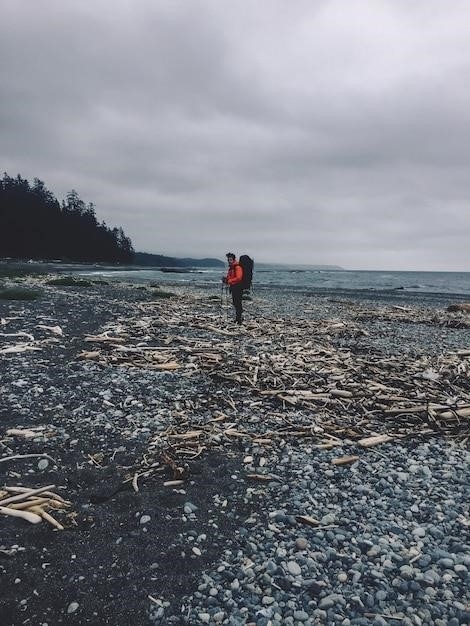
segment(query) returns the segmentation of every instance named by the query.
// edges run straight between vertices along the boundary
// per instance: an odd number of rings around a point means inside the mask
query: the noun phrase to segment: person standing
[[[223,282],[228,285],[230,291],[232,296],[232,300],[236,316],[234,321],[238,324],[242,324],[242,315],[243,311],[242,304],[243,289],[242,285],[243,277],[243,268],[237,260],[235,254],[231,252],[226,254],[228,265],[227,275],[224,277]]]

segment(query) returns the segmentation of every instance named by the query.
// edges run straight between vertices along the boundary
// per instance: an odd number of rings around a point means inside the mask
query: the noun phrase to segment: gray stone
[[[79,607],[79,603],[74,601],[70,603],[67,609],[67,613],[70,614],[75,613]]]
[[[400,573],[402,577],[406,579],[410,579],[413,578],[414,574],[414,568],[409,565],[403,565],[400,569]]]
[[[304,622],[309,619],[309,614],[302,610],[295,610],[293,615],[294,619],[295,620]]]
[[[398,472],[396,473],[397,479],[401,482],[405,482],[408,480],[409,476],[409,474],[405,472]]]
[[[462,580],[466,579],[468,574],[468,570],[466,566],[462,564],[457,564],[454,566],[454,570]]]
[[[302,537],[298,537],[295,542],[297,550],[305,550],[308,546],[308,541],[306,538]]]
[[[275,601],[275,600],[272,596],[268,596],[264,595],[262,599],[262,604],[265,605],[270,605],[274,603]]]
[[[438,573],[434,570],[430,570],[426,571],[423,575],[423,581],[427,583],[433,585],[438,585],[440,582],[440,577]]]
[[[340,594],[331,594],[321,599],[318,605],[320,609],[328,609],[333,607],[338,604],[344,605],[345,603],[344,597]]]
[[[293,561],[289,561],[287,564],[287,568],[290,574],[294,576],[300,576],[301,572],[301,568],[297,562]]]

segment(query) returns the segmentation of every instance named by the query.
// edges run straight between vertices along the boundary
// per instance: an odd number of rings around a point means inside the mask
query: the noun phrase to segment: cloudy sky
[[[74,188],[85,202],[95,203],[97,216],[111,226],[122,226],[137,250],[170,255],[223,258],[227,250],[250,253],[257,261],[338,265],[351,269],[470,270],[470,2],[464,0],[77,0],[0,0],[0,165],[10,176],[39,177],[60,200]]]

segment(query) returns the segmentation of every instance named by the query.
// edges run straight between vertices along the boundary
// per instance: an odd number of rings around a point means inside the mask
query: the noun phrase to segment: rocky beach
[[[458,626],[470,623],[470,497],[470,315],[446,310],[449,301],[438,297],[403,300],[399,293],[386,299],[271,289],[258,289],[245,304],[245,321],[240,330],[231,322],[232,312],[218,286],[155,286],[99,281],[55,283],[52,276],[26,276],[6,286],[35,291],[38,299],[0,299],[0,625],[104,624],[297,626],[371,624]]]

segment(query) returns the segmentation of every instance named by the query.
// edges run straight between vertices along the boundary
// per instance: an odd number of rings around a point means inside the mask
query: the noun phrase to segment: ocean
[[[470,301],[470,272],[444,272],[336,270],[262,264],[259,268],[255,265],[253,288],[254,293],[268,289],[278,289],[284,291],[299,291],[321,295],[334,295],[373,300],[425,301]],[[220,289],[221,279],[225,272],[223,268],[218,269],[196,268],[190,272],[175,273],[162,271],[158,269],[102,268],[95,267],[80,272],[80,274],[98,276],[112,280],[123,280],[138,283],[148,283],[190,285]]]

